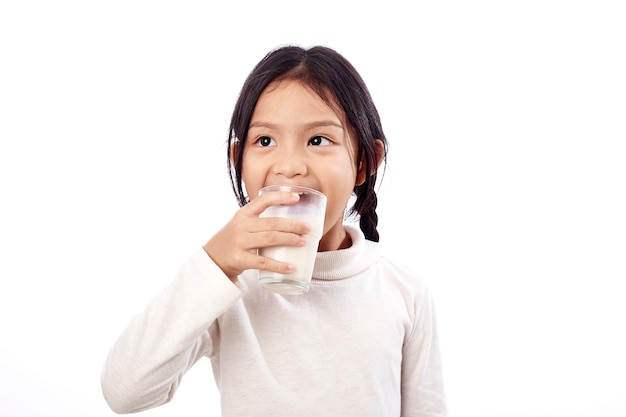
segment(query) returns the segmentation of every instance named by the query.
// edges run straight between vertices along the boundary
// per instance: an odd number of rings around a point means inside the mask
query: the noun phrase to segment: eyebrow
[[[332,120],[319,120],[321,121],[316,121],[304,124],[304,127],[307,131],[315,128],[324,127],[335,127],[343,130],[345,128],[342,124]],[[272,129],[278,129],[278,125],[268,122],[260,121],[250,122],[249,128],[253,128],[262,127]]]

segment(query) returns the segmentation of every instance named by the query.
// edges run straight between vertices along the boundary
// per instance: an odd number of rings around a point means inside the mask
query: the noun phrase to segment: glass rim
[[[303,192],[313,194],[324,197],[326,197],[324,194],[317,190],[303,186],[295,185],[289,185],[285,184],[281,185],[279,184],[277,185],[272,185],[264,187],[259,190],[259,194],[269,191],[276,191],[299,192]]]

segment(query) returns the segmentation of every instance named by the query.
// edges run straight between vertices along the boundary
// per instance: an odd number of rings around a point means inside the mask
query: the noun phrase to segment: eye
[[[261,136],[256,142],[259,146],[264,147],[274,146],[276,145],[275,141],[271,138],[267,136]]]
[[[330,140],[322,136],[315,136],[309,140],[309,145],[314,146],[326,146],[331,144]]]

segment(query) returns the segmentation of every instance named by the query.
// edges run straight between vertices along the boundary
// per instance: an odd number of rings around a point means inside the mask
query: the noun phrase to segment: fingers
[[[311,225],[307,222],[295,219],[291,219],[278,217],[269,217],[267,218],[261,218],[249,224],[249,231],[252,233],[262,233],[270,231],[280,233],[287,233],[301,235],[305,235],[311,232]],[[268,237],[269,241],[271,241],[272,237],[265,234],[263,236]],[[275,246],[274,244],[269,246]]]
[[[298,247],[306,245],[307,236],[303,232],[302,234],[291,232],[281,232],[273,230],[265,231],[254,233],[251,237],[254,241],[250,241],[251,248],[260,249],[268,247],[285,246],[291,246]]]
[[[275,191],[273,192],[263,193],[249,203],[243,208],[250,214],[248,215],[257,217],[263,213],[269,206],[288,205],[295,204],[300,198],[299,194],[283,191]]]
[[[229,222],[205,244],[204,248],[207,253],[232,281],[245,269],[258,269],[282,273],[288,273],[293,272],[293,266],[258,254],[259,249],[277,246],[304,246],[306,242],[306,236],[311,230],[311,225],[305,222],[297,220],[277,217],[259,218],[260,214],[270,206],[294,204],[299,200],[299,195],[288,192],[271,192],[258,197],[239,210]]]
[[[269,230],[281,232],[294,233],[302,235],[307,234],[311,231],[311,227],[308,223],[293,219],[274,217],[269,217],[259,218],[265,210],[272,206],[289,205],[297,203],[300,198],[299,194],[283,191],[276,191],[262,194],[246,205],[241,211],[245,216],[252,218],[260,219],[251,223],[249,232],[261,232]]]
[[[251,252],[255,252],[259,249],[270,247],[283,246],[304,246],[306,243],[306,235],[311,231],[311,226],[306,223],[294,220],[279,218],[270,218],[264,219],[254,218],[237,224],[229,235],[230,243],[232,247]]]
[[[257,249],[274,246],[304,246],[306,242],[306,237],[301,235],[268,231],[256,233],[235,233],[236,229],[226,226],[204,245],[205,251],[230,279],[234,281],[238,275],[247,269],[255,269],[271,271],[285,274],[293,272],[294,268],[291,264],[280,262],[270,258],[259,255]]]
[[[242,260],[242,262],[251,265],[249,269],[254,269],[275,272],[283,274],[288,274],[294,272],[295,266],[289,263],[277,261],[277,260],[259,255],[255,255],[249,254],[250,258],[246,260]]]

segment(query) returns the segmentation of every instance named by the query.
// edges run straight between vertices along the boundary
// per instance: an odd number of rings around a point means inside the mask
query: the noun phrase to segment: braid
[[[376,242],[379,242],[379,234],[377,229],[378,223],[378,216],[376,210],[378,201],[374,187],[376,182],[376,173],[367,178],[365,182],[360,186],[356,186],[354,190],[357,197],[351,212],[359,215],[359,222],[360,228],[363,232],[366,239]]]
[[[379,240],[379,234],[377,230],[378,220],[378,216],[376,212],[377,200],[376,194],[372,194],[371,203],[370,207],[366,211],[361,214],[359,222],[360,227],[364,234],[366,239],[376,242],[380,241]]]

